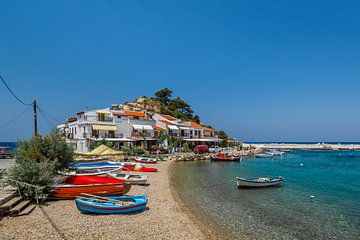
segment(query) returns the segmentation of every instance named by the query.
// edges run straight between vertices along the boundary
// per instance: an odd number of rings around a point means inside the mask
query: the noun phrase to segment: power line
[[[55,123],[59,123],[63,121],[61,120],[60,119],[60,118],[56,116],[55,115],[45,111],[38,106],[40,105],[37,105],[37,109],[49,119],[53,120]]]
[[[39,107],[38,109],[39,111],[42,116],[47,124],[48,124],[49,127],[53,128],[56,126],[51,122],[49,120],[45,115],[40,109]]]
[[[5,81],[1,75],[0,73],[0,78],[6,87],[9,91],[18,101],[24,105],[32,105],[32,103],[26,103],[24,102],[18,97],[16,95],[11,89]]]
[[[30,104],[24,111],[19,114],[14,118],[8,122],[2,125],[0,125],[0,129],[1,128],[5,127],[9,125],[15,121],[23,115],[31,106]]]

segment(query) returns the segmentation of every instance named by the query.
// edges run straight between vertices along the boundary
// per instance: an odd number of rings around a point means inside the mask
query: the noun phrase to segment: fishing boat
[[[237,177],[237,186],[240,188],[258,188],[269,187],[273,187],[281,185],[284,180],[285,179],[281,177],[269,178],[264,178],[248,179]]]
[[[153,164],[157,163],[158,159],[154,158],[148,158],[140,157],[136,157],[134,160],[137,162],[149,164]]]
[[[241,159],[241,157],[239,156],[229,155],[221,153],[218,154],[209,156],[211,157],[209,158],[214,161],[240,161]]]
[[[107,175],[105,174],[116,172],[121,170],[121,167],[113,167],[111,168],[99,168],[81,169],[75,169],[70,171],[64,172],[60,172],[60,174],[68,176],[96,176]]]
[[[117,179],[123,180],[127,183],[135,184],[139,185],[143,185],[147,183],[148,176],[144,175],[128,174],[118,173],[120,174],[112,173],[108,173],[107,176]]]
[[[125,171],[132,171],[149,172],[155,172],[159,171],[155,168],[148,167],[144,167],[144,166],[140,164],[135,164],[137,165],[127,165],[122,167],[122,170]]]
[[[267,153],[264,153],[260,154],[255,154],[255,157],[258,158],[272,158],[275,156],[273,154]]]
[[[50,186],[49,194],[50,198],[61,199],[72,199],[78,196],[83,193],[92,194],[102,196],[114,196],[126,194],[131,189],[131,184],[126,183],[124,180],[117,179],[105,177],[93,176],[71,176],[66,179],[65,184]]]
[[[147,202],[148,200],[146,195],[138,196],[112,196],[102,197],[90,195],[85,195],[87,196],[82,196],[75,199],[76,205],[79,211],[83,213],[102,214],[123,214],[142,211],[146,209]]]

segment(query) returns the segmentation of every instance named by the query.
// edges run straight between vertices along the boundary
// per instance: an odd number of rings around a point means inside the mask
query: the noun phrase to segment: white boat
[[[129,174],[117,173],[108,173],[107,176],[118,179],[123,180],[124,180],[128,183],[142,185],[147,184],[147,180],[148,176],[146,175]]]
[[[157,163],[158,159],[156,158],[150,158],[140,157],[136,157],[134,160],[137,162],[151,164],[153,164]]]
[[[255,157],[260,158],[272,158],[275,156],[273,154],[267,153],[264,153],[260,154],[255,154]]]
[[[122,167],[113,167],[111,168],[107,167],[105,168],[97,168],[81,169],[77,169],[70,171],[64,172],[60,172],[60,174],[68,176],[95,176],[104,175],[109,173],[113,173],[121,170]]]
[[[237,186],[240,188],[253,188],[272,187],[281,185],[284,180],[285,179],[281,177],[269,178],[264,178],[248,179],[237,177]]]

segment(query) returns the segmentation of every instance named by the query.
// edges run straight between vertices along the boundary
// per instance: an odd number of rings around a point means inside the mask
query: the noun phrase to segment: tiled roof
[[[169,125],[175,125],[175,124],[169,121],[165,120],[159,120],[162,122]]]
[[[160,115],[165,118],[167,118],[165,119],[172,121],[177,119],[169,115]]]
[[[195,122],[190,122],[190,127],[198,129],[202,129],[203,127],[203,126]]]
[[[215,130],[209,127],[203,126],[202,126],[205,131],[215,131]]]

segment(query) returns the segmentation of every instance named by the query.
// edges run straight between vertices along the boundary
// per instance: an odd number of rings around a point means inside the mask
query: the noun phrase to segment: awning
[[[190,130],[190,128],[188,127],[184,127],[180,126],[179,128],[183,130]]]
[[[220,142],[223,140],[221,139],[215,138],[213,139],[199,138],[194,139],[196,138],[192,139],[184,139],[185,141],[192,142]]]
[[[98,130],[111,131],[115,131],[117,130],[117,126],[113,125],[94,125],[96,124],[92,125],[93,130]]]
[[[173,125],[168,125],[168,128],[172,130],[179,130],[179,128],[177,126]]]
[[[153,130],[153,127],[150,125],[143,125],[143,129],[148,130]]]
[[[143,125],[139,125],[133,124],[133,128],[136,130],[143,130]]]

